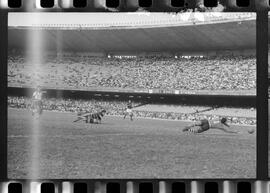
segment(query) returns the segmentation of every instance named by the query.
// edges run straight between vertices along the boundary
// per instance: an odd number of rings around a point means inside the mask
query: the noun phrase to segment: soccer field
[[[89,179],[96,178],[247,178],[256,178],[256,133],[248,134],[247,130],[251,126],[231,126],[240,133],[236,134],[229,134],[216,130],[212,130],[199,134],[182,133],[182,129],[189,122],[160,120],[137,118],[133,121],[119,117],[105,116],[101,124],[87,124],[82,122],[72,123],[76,118],[74,113],[44,112],[39,121],[34,121],[29,110],[8,109],[8,177],[13,179],[20,178],[77,178],[85,178]]]

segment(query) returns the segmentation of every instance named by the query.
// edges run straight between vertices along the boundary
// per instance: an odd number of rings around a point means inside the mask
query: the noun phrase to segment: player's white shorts
[[[126,112],[128,113],[132,113],[132,109],[127,109]]]

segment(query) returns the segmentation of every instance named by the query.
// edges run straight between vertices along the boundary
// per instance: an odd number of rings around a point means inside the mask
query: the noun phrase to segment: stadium
[[[13,13],[9,15],[8,48],[8,169],[9,178],[92,178],[249,178],[256,177],[256,131],[256,104],[256,15],[252,13],[182,13],[178,15],[154,13],[107,14],[79,14],[35,13],[29,14]],[[186,134],[181,130],[192,122],[203,119],[218,120],[225,116],[237,134],[225,133],[215,129],[199,134]],[[100,124],[74,123],[78,109],[92,113],[105,109],[106,113]],[[33,118],[30,110],[32,94],[38,85],[46,92],[42,100],[43,114],[37,119]],[[123,119],[128,101],[132,101],[134,120]]]

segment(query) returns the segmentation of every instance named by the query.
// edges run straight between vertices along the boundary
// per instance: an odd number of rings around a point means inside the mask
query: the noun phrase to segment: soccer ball
[[[250,128],[249,130],[248,128],[248,133],[251,134],[252,134],[256,131],[255,130],[254,128]]]

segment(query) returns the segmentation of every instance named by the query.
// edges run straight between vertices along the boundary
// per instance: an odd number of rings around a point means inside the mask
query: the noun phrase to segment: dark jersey
[[[205,131],[209,129],[210,129],[210,125],[208,120],[207,119],[203,119],[202,121],[201,119],[201,125],[200,125],[203,131]]]
[[[128,103],[127,106],[128,109],[131,109],[132,108],[132,104],[130,103]]]

